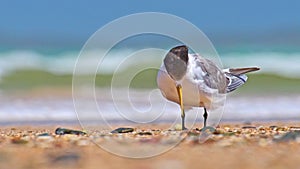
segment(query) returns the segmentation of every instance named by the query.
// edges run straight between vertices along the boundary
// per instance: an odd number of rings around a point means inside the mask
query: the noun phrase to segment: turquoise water
[[[300,52],[296,49],[289,49],[265,50],[247,49],[240,47],[242,48],[230,49],[220,49],[219,54],[224,67],[236,67],[257,66],[262,68],[258,73],[276,74],[282,76],[300,78]],[[42,70],[56,74],[72,74],[80,50],[69,49],[65,50],[43,50],[21,49],[2,49],[0,52],[0,77],[8,73],[16,70],[33,69]],[[136,49],[126,48],[118,48],[110,51],[101,64],[101,68],[99,73],[112,74],[125,58],[136,52]],[[87,53],[84,60],[84,64],[86,67],[82,73],[87,74],[96,72],[94,70],[89,70],[89,65],[100,61],[100,57],[97,53],[97,51],[92,51]],[[147,56],[144,60],[147,62],[152,62],[160,66],[163,56],[159,56],[155,55]],[[133,65],[128,64],[128,68]]]
[[[255,121],[266,120],[300,120],[299,113],[299,100],[300,98],[298,94],[284,96],[280,95],[271,96],[260,95],[252,97],[248,96],[228,97],[226,107],[222,120],[251,120]],[[2,49],[0,52],[0,84],[1,82],[1,77],[9,75],[9,73],[18,70],[24,70],[28,69],[41,70],[60,75],[72,75],[75,63],[80,51],[75,49],[58,49],[60,50],[50,49],[46,50],[42,49]],[[257,48],[246,48],[241,47],[237,48],[232,48],[220,49],[219,52],[223,65],[233,67],[254,66],[258,66],[262,68],[258,73],[263,73],[274,74],[287,77],[300,78],[300,51],[292,48],[288,49],[265,50]],[[15,98],[7,98],[6,93],[0,91],[0,122],[10,122],[29,120],[44,121],[77,120],[76,112],[71,98],[67,99],[62,99],[58,97],[50,98],[33,98],[29,99]],[[123,47],[112,50],[101,65],[101,70],[97,73],[113,74],[116,69],[122,61],[137,50]],[[107,98],[103,98],[105,102],[101,104],[105,117],[109,120],[125,120],[115,110],[112,101]],[[80,73],[85,74],[90,74],[95,73],[95,70],[89,69],[89,65],[99,61],[99,56],[97,51],[89,51],[84,61],[84,70]],[[142,60],[146,63],[152,62],[160,66],[163,56],[148,55]],[[168,120],[172,120],[178,117],[179,113],[170,113],[165,115],[163,119]],[[148,105],[147,97],[138,99],[137,105],[141,107]],[[178,105],[171,104],[168,108],[171,112],[179,112]],[[133,62],[134,63],[121,66],[130,69],[140,63]],[[87,107],[93,102],[86,102]],[[131,112],[131,109],[125,109],[126,112]],[[91,113],[91,117],[93,111],[85,111]],[[189,116],[193,116],[190,112]],[[199,114],[199,118],[203,117]],[[159,104],[152,104],[155,106]]]
[[[224,68],[233,67],[259,66],[262,70],[257,73],[274,74],[287,77],[300,78],[300,49],[297,43],[291,44],[282,44],[273,42],[263,43],[261,38],[255,43],[235,43],[226,38],[221,42],[211,42],[214,47],[210,45],[210,40],[204,36],[200,39],[196,39],[191,35],[189,44],[199,44],[195,50],[201,55],[220,63],[217,52]],[[102,74],[113,74],[118,67],[125,69],[129,69],[137,65],[144,64],[145,68],[147,65],[154,65],[159,68],[166,52],[173,47],[183,43],[176,39],[162,35],[148,33],[132,36],[118,42],[114,46],[105,56],[102,61],[100,53],[104,51],[103,46],[97,46],[97,44],[89,44],[89,39],[87,42],[88,51],[83,52],[81,63],[83,67],[79,73],[86,74],[93,74],[96,72]],[[72,74],[76,63],[76,60],[80,53],[80,47],[68,47],[66,44],[62,46],[52,46],[11,47],[0,46],[0,77],[12,71],[28,69],[41,70],[56,74]],[[163,52],[152,51],[145,53],[141,52],[146,49],[163,49]],[[101,62],[97,71],[90,65]],[[130,58],[138,52],[137,60]],[[190,53],[193,53],[193,49],[190,49]],[[228,40],[227,44],[224,40]],[[133,61],[129,62],[130,59]]]

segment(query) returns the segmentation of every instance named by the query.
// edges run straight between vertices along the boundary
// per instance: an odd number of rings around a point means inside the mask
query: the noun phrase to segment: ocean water
[[[300,94],[295,93],[292,95],[286,95],[266,96],[262,95],[252,96],[230,96],[227,98],[225,110],[222,119],[225,120],[257,121],[268,120],[300,120],[300,108],[299,104],[300,100]],[[66,120],[77,121],[77,115],[72,98],[28,98],[24,99],[16,97],[8,97],[0,90],[0,123],[24,121],[64,121]],[[2,77],[10,76],[10,73],[20,70],[40,70],[59,75],[72,75],[77,58],[80,52],[79,50],[62,50],[53,52],[33,50],[25,50],[16,49],[12,50],[0,50],[0,85],[2,81]],[[271,74],[291,78],[300,79],[300,52],[296,50],[282,51],[264,51],[260,50],[256,51],[247,51],[233,50],[219,53],[224,68],[229,67],[238,67],[257,66],[262,69],[257,74]],[[147,63],[159,67],[163,58],[162,53],[148,53],[142,56],[138,59],[127,59],[137,50],[127,48],[113,49],[102,61],[98,70],[89,67],[100,61],[100,57],[97,50],[87,52],[83,61],[80,74],[93,74],[96,72],[102,74],[114,74],[118,68],[127,69],[131,69],[135,66],[140,64],[147,67]],[[109,98],[105,98],[101,105],[103,112],[102,116],[109,120],[124,120],[124,117],[117,112],[114,106],[113,101]],[[163,120],[172,120],[179,117],[179,113],[173,113],[179,111],[178,105],[170,103],[168,105],[168,112],[173,112],[161,116]],[[138,107],[142,108],[149,105],[148,97],[135,97],[134,102]],[[86,115],[92,119],[95,111],[87,108]],[[131,109],[124,108],[123,112],[131,113]],[[158,103],[153,103],[154,109],[159,109]],[[85,105],[88,107],[93,102],[87,101]],[[200,114],[198,118],[202,117]]]
[[[41,52],[33,50],[22,50],[18,49],[16,50],[4,50],[0,51],[0,77],[17,70],[24,70],[28,69],[41,70],[56,74],[73,74],[75,64],[80,52],[79,50],[64,50],[57,52]],[[256,73],[271,74],[275,74],[281,76],[296,78],[300,78],[300,51],[283,51],[285,52],[277,51],[276,52],[270,51],[255,51],[241,52],[232,50],[234,51],[218,53],[224,68],[231,67],[238,67],[257,66],[262,69]],[[87,52],[84,56],[81,65],[85,66],[80,73],[85,74],[91,74],[97,72],[101,74],[113,74],[120,65],[125,69],[127,69],[138,63],[132,61],[132,64],[122,65],[122,62],[136,52],[134,49],[123,48],[125,49],[115,49],[109,52],[102,61],[101,58],[96,50]],[[143,61],[147,63],[151,63],[155,64],[159,67],[163,58],[163,55],[158,55],[155,52],[153,55],[149,54],[146,56],[141,56]],[[100,62],[101,61],[99,69],[95,70],[88,65]]]

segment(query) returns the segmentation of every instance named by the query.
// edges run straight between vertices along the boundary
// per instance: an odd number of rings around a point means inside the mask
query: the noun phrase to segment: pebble
[[[224,130],[228,132],[229,131],[231,131],[231,128],[229,127],[224,127]]]
[[[256,129],[256,127],[254,126],[243,126],[242,129]]]
[[[153,134],[150,132],[139,132],[135,135],[146,136],[151,136]]]
[[[55,130],[55,134],[60,135],[70,134],[79,135],[85,135],[86,133],[82,131],[70,129],[62,128],[58,128]]]
[[[110,132],[113,133],[129,133],[134,131],[134,129],[132,128],[128,128],[120,127],[122,128],[118,128]]]
[[[214,132],[213,134],[219,135],[217,134],[223,134],[227,132],[223,129],[219,128],[217,128]]]
[[[279,126],[275,126],[273,125],[268,127],[271,128],[269,129],[276,131],[278,127]]]
[[[70,146],[87,146],[92,145],[93,142],[101,144],[113,141],[126,145],[135,144],[156,144],[169,145],[178,143],[181,141],[184,143],[190,144],[194,146],[200,145],[201,141],[201,135],[208,133],[211,139],[205,142],[211,145],[217,145],[221,147],[228,147],[241,144],[249,143],[253,143],[263,147],[273,144],[288,142],[300,143],[300,127],[294,126],[286,127],[288,126],[261,126],[257,127],[250,125],[243,126],[233,125],[232,126],[228,125],[228,126],[219,128],[207,127],[202,131],[195,129],[180,131],[164,129],[157,130],[155,129],[136,129],[128,127],[121,127],[109,132],[109,130],[104,130],[89,132],[89,135],[82,131],[63,128],[57,128],[53,133],[46,130],[38,131],[31,130],[29,131],[16,129],[14,130],[7,129],[6,131],[0,131],[0,146],[8,144],[26,145],[26,147],[51,148]]]
[[[50,136],[50,134],[48,133],[43,133],[36,135],[39,137],[47,136]]]
[[[290,130],[293,131],[300,131],[300,127],[290,127]]]
[[[232,136],[236,134],[233,132],[225,132],[223,133],[222,134],[222,135],[227,136]]]

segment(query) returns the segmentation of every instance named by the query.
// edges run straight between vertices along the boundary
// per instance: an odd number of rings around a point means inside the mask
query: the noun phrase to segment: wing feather
[[[260,70],[260,68],[256,67],[249,67],[245,68],[231,68],[229,69],[229,73],[236,75],[246,74],[247,73]]]
[[[198,55],[197,54],[195,58],[196,64],[197,66],[201,67],[201,68],[204,73],[203,79],[205,84],[209,87],[213,89],[219,89],[217,90],[221,93],[225,93],[226,91],[227,85],[226,78],[224,72],[220,69],[218,67],[215,63],[208,59],[206,59]]]

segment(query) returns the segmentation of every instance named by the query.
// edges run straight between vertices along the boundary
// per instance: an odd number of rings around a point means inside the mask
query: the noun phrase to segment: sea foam
[[[52,54],[45,54],[30,50],[10,50],[12,51],[0,52],[0,77],[8,73],[16,70],[33,69],[41,70],[57,74],[71,74],[73,73],[77,58],[81,51],[65,51],[54,55]],[[279,52],[259,52],[241,53],[234,52],[230,53],[221,53],[220,58],[225,68],[228,67],[237,67],[258,66],[262,70],[257,73],[264,73],[275,74],[288,77],[300,78],[300,57],[300,52],[289,53]],[[117,67],[123,62],[125,58],[136,52],[131,49],[115,49],[107,54],[105,57],[100,56],[96,50],[86,52],[84,57],[82,65],[86,68],[82,69],[80,73],[85,74],[93,74],[96,72],[102,74],[113,74]],[[163,56],[147,56],[144,60],[145,63],[150,62],[161,63]],[[88,66],[96,62],[100,63],[99,70],[93,70]],[[133,63],[127,65],[128,68],[139,63]],[[126,66],[122,65],[123,69]]]

